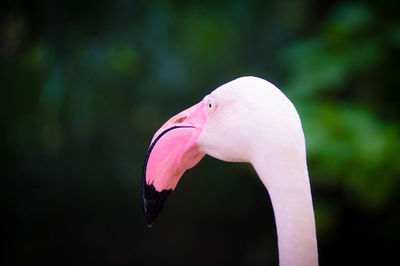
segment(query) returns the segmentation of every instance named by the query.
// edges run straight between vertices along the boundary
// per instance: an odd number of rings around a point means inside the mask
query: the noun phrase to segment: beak
[[[198,151],[197,140],[207,119],[208,114],[204,103],[201,102],[173,117],[164,124],[155,134],[147,151],[143,171],[142,196],[144,212],[147,224],[150,228],[157,217],[170,193],[174,190],[179,180],[185,171],[193,167],[202,159],[205,154]]]

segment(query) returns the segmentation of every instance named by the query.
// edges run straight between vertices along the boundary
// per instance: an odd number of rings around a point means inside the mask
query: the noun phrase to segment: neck
[[[257,156],[261,159],[256,160],[252,163],[261,180],[266,187],[270,196],[274,211],[278,240],[280,266],[291,266],[296,265],[301,266],[318,265],[318,258],[314,214],[308,174],[305,156],[305,152],[300,152],[299,157],[292,156],[287,160],[272,159],[273,163],[265,163],[268,157],[262,156]]]

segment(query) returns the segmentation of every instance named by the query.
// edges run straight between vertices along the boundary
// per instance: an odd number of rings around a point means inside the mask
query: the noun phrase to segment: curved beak
[[[149,228],[157,217],[170,193],[174,190],[179,180],[185,171],[193,167],[202,159],[205,154],[198,151],[197,140],[207,119],[207,113],[204,103],[201,102],[169,119],[155,134],[147,151],[143,171],[142,196],[144,212],[147,224]]]

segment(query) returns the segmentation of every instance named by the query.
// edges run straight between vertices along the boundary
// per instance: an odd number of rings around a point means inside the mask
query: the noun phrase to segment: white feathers
[[[233,162],[248,162],[252,164],[269,192],[274,210],[278,237],[280,265],[299,265],[306,266],[318,264],[317,243],[316,239],[314,215],[307,169],[304,137],[299,116],[291,101],[276,87],[268,81],[255,77],[242,77],[225,84],[213,91],[206,99],[212,99],[212,110],[197,142],[200,151],[221,160]]]
[[[304,143],[304,139],[298,114],[292,104],[280,90],[268,81],[255,77],[241,77],[223,85],[218,88],[211,93],[209,98],[213,99],[215,107],[214,111],[209,117],[198,140],[199,149],[214,157],[225,161],[236,162],[250,162],[260,147],[269,150],[275,154],[277,152],[283,152],[288,149],[292,150],[294,141]]]

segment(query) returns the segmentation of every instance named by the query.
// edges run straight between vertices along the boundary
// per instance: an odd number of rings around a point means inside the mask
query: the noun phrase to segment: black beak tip
[[[153,207],[151,206],[144,206],[144,212],[146,223],[149,228],[151,228],[154,222],[158,216],[159,212],[155,212]]]
[[[154,220],[150,219],[150,217],[145,214],[146,219],[146,223],[149,229],[150,228],[151,228],[153,224]]]
[[[162,209],[167,198],[172,191],[172,189],[167,190],[157,191],[155,188],[152,184],[150,185],[144,184],[143,191],[143,203],[144,215],[146,219],[146,223],[149,228],[152,227],[152,226],[154,222],[157,218],[159,214]]]

